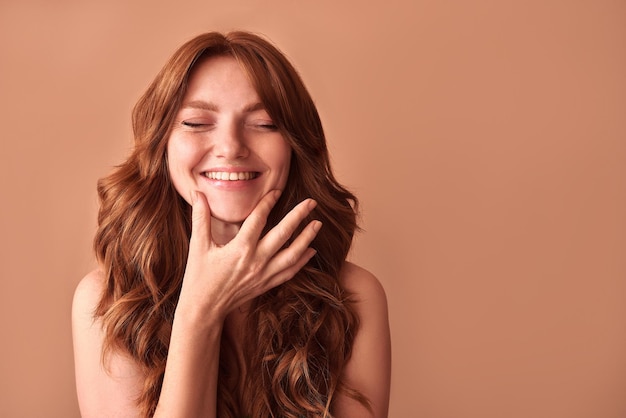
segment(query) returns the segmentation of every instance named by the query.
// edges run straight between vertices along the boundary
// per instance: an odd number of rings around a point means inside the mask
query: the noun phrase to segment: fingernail
[[[321,221],[315,220],[317,221],[313,221],[313,223],[312,227],[314,231],[316,233],[321,229],[322,223]]]
[[[315,200],[311,199],[310,199],[308,204],[308,208],[309,210],[313,210],[317,205],[317,202]]]
[[[196,203],[197,199],[197,191],[193,190],[192,190],[190,194],[191,202],[193,206]]]

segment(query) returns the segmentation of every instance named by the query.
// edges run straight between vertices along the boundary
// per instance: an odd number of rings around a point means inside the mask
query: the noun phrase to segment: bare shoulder
[[[341,271],[340,282],[344,289],[353,295],[354,301],[358,304],[375,304],[379,305],[386,310],[387,302],[386,295],[383,287],[377,277],[367,270],[351,262],[345,262]]]
[[[75,291],[72,308],[72,327],[76,384],[79,405],[82,417],[112,416],[118,417],[137,416],[135,400],[141,387],[142,377],[139,367],[127,356],[117,352],[112,352],[108,357],[105,365],[102,358],[105,336],[101,319],[95,316],[95,312],[106,284],[105,276],[101,270],[94,270],[86,275],[78,284]]]
[[[75,354],[75,359],[81,358],[83,354],[82,349],[87,346],[92,350],[100,349],[103,337],[101,322],[95,315],[95,312],[100,300],[104,286],[104,274],[99,270],[94,270],[89,273],[80,281],[75,290],[72,306],[72,326]]]
[[[76,321],[84,321],[88,320],[92,322],[95,310],[100,300],[105,284],[105,278],[103,273],[101,270],[97,269],[90,272],[84,277],[80,281],[75,290],[72,307],[72,315],[73,321],[76,325]]]
[[[333,410],[335,414],[346,418],[359,417],[387,418],[389,399],[389,393],[391,373],[391,345],[386,294],[379,280],[370,272],[352,263],[346,262],[341,273],[340,281],[345,290],[349,292],[354,303],[354,307],[359,319],[359,327],[356,333],[352,349],[352,354],[344,369],[343,380],[346,384],[366,396],[370,403],[371,411],[367,409],[350,397],[340,396],[334,401]]]

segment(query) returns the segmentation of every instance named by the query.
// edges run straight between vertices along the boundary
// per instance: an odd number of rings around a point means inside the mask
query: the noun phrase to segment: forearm
[[[286,241],[315,206],[315,201],[308,199],[302,202],[293,209],[259,241],[265,222],[279,195],[276,190],[265,195],[241,226],[236,236],[224,246],[214,243],[211,233],[210,209],[204,195],[198,191],[193,194],[192,205],[192,228],[187,265],[173,324],[163,384],[155,416],[159,418],[215,417],[221,337],[225,319],[229,312],[289,279],[307,263],[315,253],[309,246],[321,226],[320,221],[312,221],[291,243],[288,248],[283,248]]]
[[[177,311],[173,324],[172,332],[163,384],[156,412],[155,418],[165,417],[169,418],[216,417],[216,408],[217,380],[219,368],[219,355],[223,321],[218,319],[201,321],[193,318],[193,315],[183,314]]]

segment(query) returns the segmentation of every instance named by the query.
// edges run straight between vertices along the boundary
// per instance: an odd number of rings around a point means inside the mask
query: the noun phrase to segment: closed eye
[[[277,131],[278,127],[273,123],[269,122],[253,122],[246,125],[251,128],[263,131]]]
[[[210,124],[194,122],[186,121],[182,121],[182,125],[192,128],[205,127],[209,125]]]

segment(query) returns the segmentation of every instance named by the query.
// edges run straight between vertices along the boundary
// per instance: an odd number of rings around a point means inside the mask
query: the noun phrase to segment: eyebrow
[[[183,104],[181,108],[184,109],[189,108],[193,109],[197,109],[213,111],[218,111],[218,106],[213,103],[200,100],[196,100],[194,101],[188,102]]]
[[[181,109],[189,109],[187,108],[205,110],[217,112],[219,111],[219,106],[211,102],[207,102],[202,100],[195,100],[183,104]],[[243,109],[243,113],[250,113],[256,111],[265,109],[265,105],[261,102],[257,102],[246,105]]]

